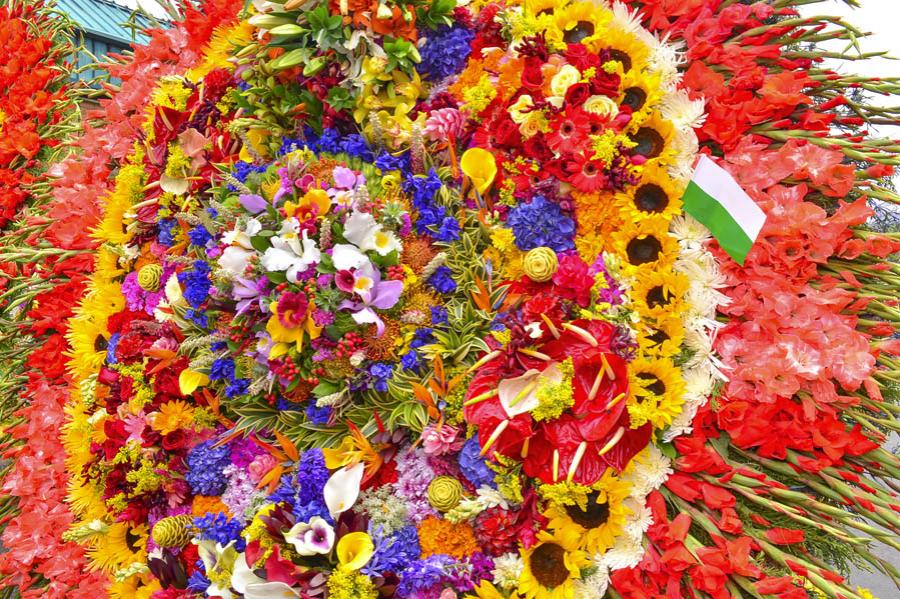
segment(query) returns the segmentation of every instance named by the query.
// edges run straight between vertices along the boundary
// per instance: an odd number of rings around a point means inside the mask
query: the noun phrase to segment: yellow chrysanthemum
[[[579,548],[581,537],[581,532],[572,526],[560,528],[554,531],[541,531],[538,535],[538,542],[529,549],[520,549],[524,564],[519,580],[519,592],[527,599],[572,599],[574,591],[574,580],[579,579],[581,569],[589,564],[587,554]]]
[[[684,383],[679,369],[669,358],[638,358],[629,364],[630,394],[627,403],[632,429],[649,422],[657,429],[662,429],[669,425],[680,412],[684,401]]]
[[[665,319],[669,315],[679,315],[683,309],[684,297],[690,287],[690,282],[687,276],[670,268],[665,268],[660,270],[643,270],[638,273],[630,294],[635,309],[640,316],[644,317]]]
[[[639,179],[636,184],[628,186],[625,191],[616,195],[617,204],[624,220],[638,221],[649,217],[658,217],[668,220],[681,212],[682,205],[681,198],[684,188],[670,177],[666,169],[657,164],[650,164],[641,169]]]
[[[598,482],[585,489],[584,497],[575,498],[569,503],[551,501],[545,515],[549,520],[549,529],[574,531],[579,536],[579,547],[593,554],[604,552],[614,545],[616,537],[622,534],[625,521],[632,511],[623,504],[631,492],[631,485],[615,476],[611,470],[607,470]]]
[[[211,71],[217,68],[233,69],[233,64],[230,60],[234,53],[234,49],[246,46],[251,40],[255,29],[246,20],[230,27],[220,27],[215,30],[212,37],[204,49],[204,59],[201,64],[188,71],[187,78],[194,82],[198,81]]]

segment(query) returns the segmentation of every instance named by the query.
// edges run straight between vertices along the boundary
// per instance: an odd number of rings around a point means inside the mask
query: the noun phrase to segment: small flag
[[[738,263],[743,266],[745,259],[765,222],[766,216],[763,212],[727,171],[723,169],[707,156],[702,155],[683,197],[684,210],[708,228],[724,250]]]

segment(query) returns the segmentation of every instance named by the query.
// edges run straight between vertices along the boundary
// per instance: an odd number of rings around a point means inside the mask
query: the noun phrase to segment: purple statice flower
[[[406,499],[407,503],[408,515],[413,522],[418,523],[428,516],[436,515],[427,498],[427,488],[436,475],[428,465],[425,453],[412,450],[408,450],[397,458],[397,464],[398,478],[396,484],[396,493]]]
[[[274,203],[276,204],[286,195],[292,194],[294,189],[294,182],[290,175],[289,171],[286,167],[278,168],[278,174],[280,178],[280,186],[273,197]]]
[[[607,287],[600,290],[599,300],[613,305],[620,305],[623,301],[623,292],[616,280],[608,273],[605,264],[601,253],[590,267],[588,272],[592,277],[602,273]]]
[[[484,579],[491,580],[493,576],[492,571],[494,567],[494,562],[490,557],[480,552],[476,552],[466,557],[464,562],[460,564],[461,567],[452,570],[451,578],[454,588],[458,591],[470,591]]]
[[[574,249],[575,222],[564,214],[558,205],[548,200],[544,196],[537,195],[528,203],[522,203],[511,210],[506,223],[514,232],[516,245],[520,250],[527,251],[544,245],[558,252]]]
[[[370,561],[362,570],[365,575],[377,576],[387,572],[399,573],[419,558],[421,551],[416,526],[408,525],[390,535],[385,535],[381,526],[373,528],[370,524],[369,533],[375,545],[375,551]]]
[[[440,587],[448,581],[451,569],[456,565],[456,561],[449,555],[435,554],[425,558],[417,560],[409,564],[400,574],[400,582],[396,589],[397,596],[410,599],[426,599],[437,598],[440,592]]]
[[[232,464],[238,468],[243,469],[247,468],[252,461],[258,456],[264,453],[264,450],[250,439],[246,438],[242,438],[231,442],[231,448],[230,459]]]
[[[122,292],[125,297],[128,308],[133,311],[143,311],[150,315],[152,315],[159,304],[165,296],[165,286],[168,279],[175,273],[175,267],[171,265],[164,265],[162,274],[159,281],[159,285],[156,291],[148,291],[142,288],[138,283],[138,271],[131,271],[125,278],[122,284]]]
[[[257,489],[248,477],[244,469],[233,464],[224,469],[223,473],[228,479],[227,487],[221,498],[222,502],[227,506],[230,512],[238,517],[242,516],[250,506],[255,494],[257,493]]]
[[[411,234],[412,228],[411,216],[407,213],[403,213],[401,217],[402,222],[401,227],[399,231],[399,235],[403,238]]]
[[[458,458],[461,471],[464,476],[476,488],[483,486],[495,487],[494,478],[494,472],[488,468],[484,459],[480,454],[480,445],[477,432],[466,442],[461,451]]]
[[[225,468],[230,465],[230,451],[227,445],[215,447],[213,441],[206,441],[199,444],[192,449],[187,458],[188,470],[185,477],[194,494],[205,495],[220,495],[225,489],[227,481],[223,473]]]

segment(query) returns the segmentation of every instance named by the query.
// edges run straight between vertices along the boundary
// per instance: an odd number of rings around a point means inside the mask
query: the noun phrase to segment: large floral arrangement
[[[839,106],[873,114],[841,92],[856,86],[883,92],[891,88],[810,68],[822,54],[793,45],[819,39],[824,20],[795,18],[789,9],[710,2],[599,6],[584,2],[456,7],[452,3],[354,4],[259,3],[246,22],[220,30],[194,69],[159,80],[138,123],[141,133],[102,201],[93,274],[70,326],[72,386],[64,437],[74,523],[66,534],[110,580],[111,597],[441,597],[868,596],[832,571],[859,555],[894,576],[850,529],[889,541],[889,533],[856,519],[858,510],[889,532],[897,529],[890,488],[871,478],[896,474],[896,460],[878,448],[891,411],[878,382],[891,381],[895,311],[885,257],[898,248],[891,236],[852,230],[871,214],[858,190],[889,202],[894,196],[876,181],[890,172],[892,146],[866,139]],[[717,157],[770,216],[760,241],[741,269],[696,221],[683,213],[680,198],[699,152]]]

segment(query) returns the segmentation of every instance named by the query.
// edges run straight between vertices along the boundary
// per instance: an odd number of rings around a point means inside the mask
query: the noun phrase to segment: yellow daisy
[[[587,554],[579,548],[580,536],[579,531],[572,526],[551,532],[545,531],[538,532],[538,542],[529,549],[519,549],[525,563],[519,579],[519,592],[527,599],[572,599],[574,592],[574,580],[579,579],[581,569],[589,564]]]
[[[662,429],[669,425],[680,412],[684,401],[684,384],[680,371],[669,358],[658,358],[654,359],[638,358],[629,364],[630,396],[627,401],[627,406],[631,420],[631,426],[635,428],[649,422],[657,429]]]
[[[182,400],[176,400],[167,402],[161,405],[158,412],[153,417],[151,423],[151,427],[162,435],[166,435],[174,431],[191,426],[193,419],[194,411],[192,407]]]
[[[609,468],[600,479],[586,490],[586,496],[580,502],[569,505],[553,502],[544,514],[549,520],[549,528],[553,530],[564,530],[576,532],[580,540],[579,547],[593,554],[604,552],[614,545],[616,537],[622,534],[626,518],[632,511],[623,504],[630,494],[631,487],[629,483],[617,478]]]

